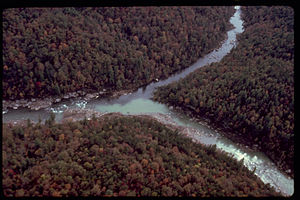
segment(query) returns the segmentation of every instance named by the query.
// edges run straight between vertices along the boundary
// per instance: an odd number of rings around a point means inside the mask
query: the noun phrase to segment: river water
[[[217,148],[230,154],[238,160],[244,159],[244,165],[250,170],[256,168],[255,173],[264,183],[268,183],[284,195],[289,196],[294,193],[294,180],[280,172],[272,161],[266,157],[263,153],[252,151],[246,148],[242,148],[234,143],[230,140],[222,136],[216,131],[205,125],[193,121],[185,115],[176,112],[165,105],[151,100],[152,94],[156,87],[168,84],[183,78],[195,70],[201,67],[214,62],[218,62],[237,45],[236,35],[243,32],[243,22],[240,17],[241,11],[239,6],[235,6],[236,13],[231,17],[230,22],[234,25],[234,29],[227,32],[227,39],[222,43],[221,47],[213,51],[200,59],[190,67],[172,76],[167,79],[152,83],[143,88],[139,88],[136,92],[126,94],[114,99],[108,98],[94,99],[87,102],[80,98],[65,100],[53,105],[49,108],[43,109],[36,111],[25,108],[20,108],[16,110],[9,110],[3,116],[3,122],[31,119],[33,121],[38,121],[39,117],[43,121],[49,118],[51,112],[55,113],[57,122],[61,121],[63,117],[63,112],[67,109],[91,109],[95,111],[103,112],[107,113],[112,112],[119,112],[128,115],[133,115],[144,114],[151,115],[157,118],[163,115],[170,119],[164,123],[174,123],[181,126],[186,127],[189,134],[196,141],[206,144],[215,144]]]

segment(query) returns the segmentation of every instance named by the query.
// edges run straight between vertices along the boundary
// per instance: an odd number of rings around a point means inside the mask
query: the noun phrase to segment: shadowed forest
[[[213,49],[225,38],[226,31],[230,28],[229,18],[234,14],[234,7],[117,7],[103,8],[32,8],[6,9],[3,13],[3,98],[15,100],[49,96],[51,95],[60,96],[69,92],[73,92],[84,89],[90,91],[136,89],[157,79],[165,78],[173,73],[189,66],[199,58]]]
[[[92,196],[96,195],[105,196],[235,196],[278,196],[279,194],[261,181],[240,162],[217,150],[215,146],[207,147],[201,144],[193,143],[190,138],[184,137],[176,131],[172,131],[164,125],[153,120],[141,117],[118,116],[117,114],[109,114],[99,119],[94,118],[90,120],[85,119],[78,122],[67,122],[63,124],[55,124],[53,115],[43,124],[32,125],[29,121],[26,127],[3,125],[3,188],[5,196]]]
[[[220,62],[203,67],[179,82],[160,88],[156,91],[154,99],[164,103],[178,106],[184,110],[192,111],[194,116],[200,118],[207,118],[218,127],[222,128],[234,138],[246,138],[246,143],[250,145],[256,144],[280,167],[286,169],[291,169],[291,174],[293,177],[294,163],[294,32],[293,9],[288,7],[242,7],[242,14],[244,22],[245,32],[238,36],[239,43],[236,49],[235,49]]]
[[[55,123],[55,114],[52,113],[49,119],[33,123],[29,120],[22,124],[2,123],[2,191],[5,196],[17,197],[46,196],[62,197],[85,196],[159,196],[246,197],[283,196],[268,184],[264,184],[261,179],[243,165],[243,160],[239,161],[212,145],[208,146],[194,142],[173,126],[163,124],[148,116],[125,116],[119,113],[111,113],[74,122],[66,120],[62,123]],[[76,8],[11,8],[3,10],[3,60],[2,99],[13,100],[52,97],[61,97],[68,93],[83,90],[88,93],[99,91],[118,92],[137,89],[154,81],[163,79],[191,65],[206,54],[219,46],[232,26],[229,21],[235,11],[234,7],[224,6],[210,6],[205,7],[126,7]],[[168,105],[192,118],[209,122],[214,128],[221,129],[224,135],[236,143],[245,145],[263,152],[283,171],[294,177],[294,12],[292,8],[279,6],[252,6],[241,8],[244,32],[236,36],[239,44],[219,62],[202,67],[179,81],[157,88],[152,99]]]

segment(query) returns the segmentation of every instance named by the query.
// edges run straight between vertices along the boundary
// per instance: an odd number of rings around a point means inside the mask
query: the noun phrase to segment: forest
[[[244,166],[241,161],[237,161],[227,154],[216,149],[216,146],[206,146],[202,144],[192,142],[190,138],[183,135],[177,130],[172,130],[155,120],[140,116],[125,116],[117,114],[107,114],[99,118],[93,117],[89,120],[85,119],[75,122],[56,123],[54,114],[42,124],[41,122],[34,124],[29,120],[26,125],[14,126],[6,123],[2,124],[2,186],[4,195],[8,197],[47,196],[59,197],[90,196],[191,196],[212,197],[233,196],[237,197],[250,196],[258,197],[271,196],[282,196],[269,186],[269,184],[265,185],[261,180]]]
[[[118,91],[128,89],[136,89],[157,79],[163,79],[173,73],[189,66],[199,58],[213,49],[225,38],[226,32],[230,27],[229,19],[234,13],[234,7],[135,7],[67,8],[11,8],[3,10],[3,91],[2,98],[8,100],[25,99],[52,96],[61,96],[69,92],[84,90],[88,92],[105,90],[110,91]]]
[[[268,7],[262,6],[242,7],[242,15],[245,31],[238,38],[239,44],[220,62],[206,66],[198,70],[179,82],[159,88],[154,95],[155,100],[175,106],[186,112],[191,112],[193,116],[199,119],[206,119],[237,141],[242,141],[251,146],[256,145],[264,152],[282,169],[294,177],[294,12],[292,8],[277,6]]]

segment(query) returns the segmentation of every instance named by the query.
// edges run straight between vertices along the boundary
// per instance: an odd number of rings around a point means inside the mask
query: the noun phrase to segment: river
[[[229,153],[238,160],[244,159],[244,165],[251,171],[256,168],[255,173],[264,183],[268,183],[285,196],[291,196],[294,192],[294,180],[279,171],[273,162],[262,153],[253,151],[247,148],[242,147],[234,143],[230,140],[224,137],[215,130],[204,124],[201,124],[193,121],[186,116],[177,112],[163,104],[158,103],[151,100],[152,94],[156,87],[168,84],[183,78],[195,70],[201,67],[214,62],[218,62],[237,45],[236,35],[243,32],[243,22],[240,17],[241,11],[239,6],[235,6],[236,13],[231,17],[230,22],[234,25],[234,29],[227,32],[227,39],[222,43],[220,47],[201,58],[190,67],[172,76],[167,79],[152,83],[143,88],[139,88],[137,91],[123,95],[117,98],[108,98],[94,99],[87,101],[77,98],[65,100],[55,104],[48,108],[36,111],[25,108],[20,108],[16,110],[10,109],[7,113],[3,114],[3,122],[10,122],[18,120],[25,120],[29,118],[33,121],[38,121],[39,117],[43,121],[49,118],[51,112],[55,113],[57,123],[62,120],[64,111],[68,109],[91,109],[95,111],[103,112],[107,113],[112,112],[119,112],[128,115],[133,115],[144,114],[151,115],[157,118],[164,116],[164,123],[175,123],[180,126],[187,127],[188,134],[196,141],[206,144],[215,144],[217,148]]]

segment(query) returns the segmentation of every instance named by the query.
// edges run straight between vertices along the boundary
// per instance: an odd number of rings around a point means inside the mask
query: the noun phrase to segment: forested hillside
[[[187,67],[203,55],[214,48],[225,38],[226,32],[229,28],[229,19],[234,13],[234,7],[104,7],[100,8],[24,8],[4,9],[3,14],[3,99],[17,99],[37,97],[44,97],[52,95],[61,95],[79,90],[89,90],[100,91],[104,89],[111,90],[133,89],[149,83],[157,78],[164,78],[177,71]]]
[[[221,127],[238,141],[242,139],[249,145],[258,145],[281,169],[291,169],[290,175],[293,176],[294,168],[294,16],[293,9],[289,7],[242,7],[242,16],[244,21],[245,31],[238,37],[239,43],[237,47],[219,63],[203,67],[183,80],[158,89],[155,95],[155,100],[177,106],[186,111],[190,111],[198,118],[208,118],[216,127]]]
[[[226,154],[216,150],[215,146],[208,147],[201,144],[194,143],[188,138],[152,119],[140,117],[121,116],[117,114],[108,114],[101,118],[86,119],[78,122],[66,122],[62,124],[55,124],[53,116],[47,120],[44,125],[38,123],[34,125],[28,122],[27,126],[12,126],[4,123],[2,129],[2,181],[3,191],[5,196],[141,196],[279,196],[273,189],[266,185],[244,166]]]

